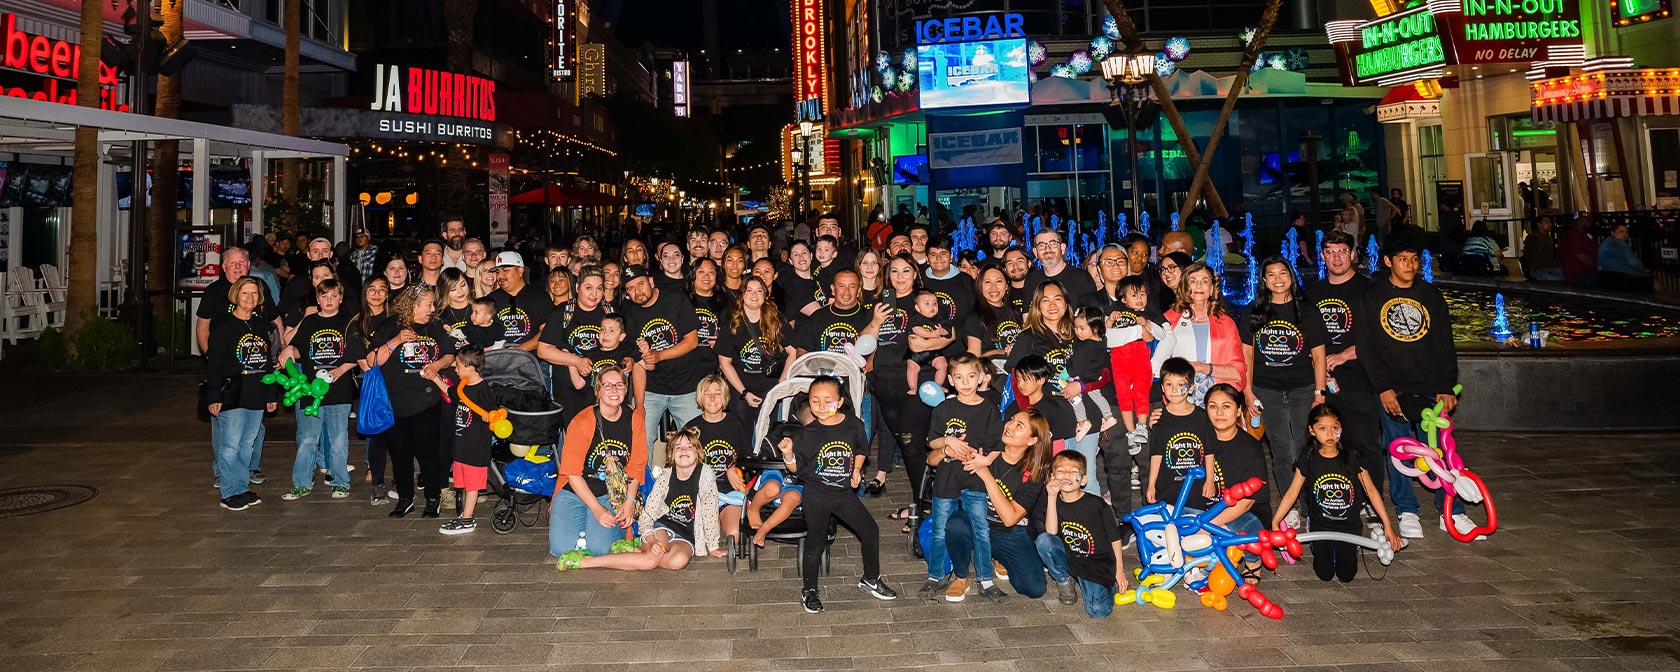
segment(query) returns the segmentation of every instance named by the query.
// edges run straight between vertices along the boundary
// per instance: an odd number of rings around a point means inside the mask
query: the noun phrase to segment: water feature
[[[1139,214],[1139,227],[1141,234],[1147,237],[1150,235],[1150,214],[1146,211],[1144,211]]]
[[[1215,245],[1207,251],[1206,262],[1209,268],[1217,278],[1223,279],[1225,268],[1225,235],[1218,220],[1216,219],[1211,223],[1210,238]]]
[[[1421,271],[1424,281],[1434,283],[1433,261],[1431,251],[1426,249],[1422,252],[1421,263]]]
[[[1327,270],[1325,265],[1323,256],[1324,238],[1324,232],[1320,230],[1315,232],[1315,256],[1317,271],[1317,280],[1324,280],[1327,276]]]
[[[1286,233],[1284,241],[1280,250],[1280,256],[1284,259],[1298,286],[1300,281],[1297,265],[1298,251],[1299,247],[1298,234],[1296,228],[1290,228]]]
[[[1371,273],[1376,273],[1380,267],[1380,250],[1376,235],[1370,235],[1366,248],[1367,264],[1367,270]]]
[[[1512,337],[1513,333],[1509,327],[1505,295],[1497,292],[1495,296],[1493,322],[1489,332],[1496,343],[1501,343]]]
[[[1170,230],[1174,232],[1180,231],[1180,214],[1174,211],[1170,216]]]
[[[1634,303],[1548,293],[1513,292],[1503,301],[1506,330],[1510,324],[1525,325],[1533,321],[1549,332],[1547,344],[1591,342],[1605,344],[1633,345],[1642,340],[1680,338],[1680,309],[1666,309]],[[1499,321],[1500,294],[1490,289],[1455,287],[1442,287],[1453,322],[1454,339],[1461,343],[1488,342]]]
[[[1245,223],[1242,235],[1244,239],[1243,255],[1246,260],[1247,272],[1242,304],[1247,305],[1252,304],[1257,295],[1259,272],[1253,250],[1255,239],[1253,218],[1251,213],[1244,213]]]

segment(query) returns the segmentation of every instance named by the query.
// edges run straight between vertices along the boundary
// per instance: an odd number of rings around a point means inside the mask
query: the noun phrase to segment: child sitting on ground
[[[484,348],[469,345],[457,353],[453,368],[460,381],[456,389],[457,402],[454,406],[453,433],[453,487],[461,492],[458,516],[440,526],[440,533],[452,536],[476,531],[475,508],[478,493],[485,489],[493,439],[487,415],[502,407],[491,387],[484,384],[481,371],[485,363]]]
[[[496,310],[495,300],[485,297],[473,300],[469,323],[461,327],[462,339],[469,345],[486,350],[496,349],[504,346],[505,330],[495,316]]]
[[[1368,502],[1381,520],[1383,533],[1392,548],[1400,550],[1405,542],[1396,534],[1381,497],[1369,475],[1340,444],[1341,426],[1339,414],[1327,403],[1313,408],[1308,416],[1309,448],[1297,461],[1291,483],[1273,516],[1273,529],[1282,529],[1285,513],[1292,510],[1304,487],[1312,489],[1310,495],[1302,499],[1307,512],[1310,529],[1315,532],[1341,532],[1362,536],[1361,508]],[[1344,583],[1352,582],[1358,570],[1359,547],[1345,541],[1319,540],[1310,543],[1315,573],[1321,581],[1330,581],[1333,577]]]
[[[723,536],[729,537],[738,536],[747,487],[737,463],[740,457],[750,454],[752,429],[743,416],[727,414],[729,402],[728,385],[720,374],[714,373],[701,379],[696,394],[701,413],[685,426],[698,432],[702,462],[710,468],[715,477],[721,510],[719,516]]]
[[[1004,593],[995,584],[987,522],[987,494],[983,486],[964,470],[963,462],[995,448],[1002,436],[1002,423],[994,404],[988,402],[978,391],[984,378],[983,365],[973,354],[963,353],[951,359],[950,381],[957,394],[934,408],[929,425],[928,464],[937,468],[933,474],[930,543],[924,553],[929,576],[917,595],[924,600],[935,599],[941,592],[948,602],[964,601],[970,585],[967,561],[960,566],[952,564],[946,543],[946,527],[959,506],[971,529],[974,563],[980,584],[979,594],[993,601],[1004,599]],[[944,573],[948,563],[952,565],[952,574]]]
[[[914,309],[908,317],[907,331],[909,339],[905,357],[909,395],[916,396],[921,367],[931,365],[935,370],[934,382],[944,386],[947,373],[947,361],[942,353],[944,345],[940,342],[949,337],[949,331],[939,324],[939,303],[934,293],[924,288],[915,292],[913,296]]]
[[[1066,363],[1067,372],[1070,378],[1063,388],[1077,391],[1077,396],[1069,400],[1076,418],[1075,441],[1081,440],[1092,428],[1090,417],[1093,412],[1101,419],[1098,431],[1106,431],[1117,424],[1107,394],[1112,394],[1109,352],[1103,339],[1106,329],[1106,318],[1098,308],[1086,307],[1078,309],[1073,320],[1075,339]]]
[[[1191,469],[1204,464],[1206,448],[1216,436],[1205,412],[1190,401],[1188,394],[1195,375],[1194,366],[1182,358],[1174,357],[1165,361],[1161,368],[1161,385],[1164,404],[1163,412],[1150,430],[1150,446],[1149,475],[1145,499],[1146,503],[1157,503],[1159,496],[1171,498],[1176,497]],[[1201,484],[1192,484],[1191,494],[1184,506],[1205,510],[1209,500],[1201,497]]]
[[[1149,398],[1153,379],[1150,344],[1155,341],[1156,331],[1165,329],[1165,318],[1148,310],[1148,285],[1143,275],[1133,275],[1122,279],[1116,287],[1126,309],[1112,313],[1106,334],[1112,376],[1122,421],[1126,429],[1129,452],[1136,456],[1148,443],[1149,430],[1145,419],[1150,415]]]
[[[694,556],[722,557],[725,552],[719,545],[718,495],[713,472],[700,459],[699,430],[686,427],[669,436],[665,469],[660,470],[638,518],[638,528],[642,535],[636,551],[595,556],[574,550],[562,555],[558,567],[563,570],[601,567],[624,570],[683,569]]]
[[[1113,612],[1115,594],[1128,588],[1128,580],[1122,559],[1124,551],[1121,534],[1109,505],[1098,496],[1083,491],[1087,478],[1086,463],[1077,455],[1064,452],[1054,457],[1042,512],[1045,532],[1037,538],[1036,548],[1057,588],[1058,601],[1067,605],[1076,604],[1082,592],[1086,613],[1093,618],[1105,618]]]

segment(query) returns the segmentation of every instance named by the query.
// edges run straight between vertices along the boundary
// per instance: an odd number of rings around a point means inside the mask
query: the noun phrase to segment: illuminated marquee
[[[1016,13],[998,15],[954,17],[955,18],[919,20],[915,24],[916,39],[918,44],[932,44],[946,42],[963,42],[1020,37],[1026,37],[1023,15]]]
[[[822,0],[792,0],[795,31],[795,43],[793,52],[796,59],[796,104],[811,100],[817,100],[817,111],[824,115],[828,112],[829,86]]]
[[[1671,12],[1671,0],[1610,0],[1613,21],[1616,26],[1623,27],[1636,24],[1640,24],[1657,19],[1667,18]]]
[[[1331,26],[1332,42],[1336,48],[1344,82],[1353,86],[1388,85],[1436,77],[1445,65],[1449,64],[1449,52],[1440,33],[1434,16],[1422,6],[1414,9],[1365,22],[1336,22]]]
[[[574,31],[575,17],[572,12],[574,0],[554,0],[554,15],[551,19],[553,27],[551,42],[553,61],[551,76],[558,81],[569,81],[574,77],[576,69],[576,55],[572,46]]]
[[[375,66],[375,87],[371,109],[375,111],[446,116],[488,122],[495,122],[495,82],[475,76],[410,67],[380,64]]]
[[[81,57],[81,45],[70,42],[27,33],[17,28],[17,15],[9,13],[0,16],[0,46],[3,50],[0,65],[7,70],[43,77],[38,85],[29,87],[0,85],[0,92],[7,96],[73,105],[77,104],[77,82]],[[131,108],[118,100],[117,89],[119,82],[116,70],[101,62],[99,76],[101,109],[127,112]]]
[[[684,60],[672,62],[672,88],[674,116],[681,117],[690,117],[690,109],[689,61]]]
[[[1369,21],[1331,21],[1325,27],[1331,43],[1336,49],[1345,84],[1387,86],[1444,76],[1449,65],[1546,62],[1584,50],[1579,0],[1430,0],[1422,4]]]

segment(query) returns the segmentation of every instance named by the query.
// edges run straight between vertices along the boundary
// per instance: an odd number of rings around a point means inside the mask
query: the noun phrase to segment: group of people
[[[391,517],[458,511],[439,531],[469,533],[494,441],[485,427],[502,400],[480,381],[487,349],[520,348],[541,359],[565,422],[556,457],[558,480],[550,508],[549,551],[561,568],[680,569],[694,557],[724,554],[722,536],[757,545],[799,509],[809,530],[842,522],[863,542],[860,590],[884,600],[898,595],[879,574],[880,527],[861,499],[882,496],[902,464],[904,505],[888,517],[895,522],[931,521],[922,599],[1004,598],[1003,581],[1018,595],[1038,599],[1055,583],[1058,599],[1104,617],[1129,578],[1121,557],[1133,534],[1123,516],[1139,504],[1174,500],[1188,487],[1188,507],[1203,508],[1225,488],[1255,476],[1271,484],[1220,517],[1233,531],[1282,526],[1363,533],[1368,524],[1398,547],[1423,533],[1412,482],[1391,467],[1383,449],[1398,436],[1418,436],[1421,411],[1439,402],[1453,408],[1457,369],[1449,315],[1440,293],[1420,277],[1420,240],[1392,234],[1381,252],[1383,272],[1360,276],[1356,238],[1331,230],[1322,246],[1328,278],[1308,285],[1282,254],[1260,260],[1264,291],[1240,316],[1226,301],[1221,280],[1175,231],[1155,241],[1136,233],[1078,259],[1054,229],[1027,238],[1004,221],[990,222],[977,250],[955,250],[951,238],[915,223],[854,249],[834,218],[824,217],[802,238],[776,248],[769,229],[691,230],[659,242],[629,239],[610,252],[586,237],[530,255],[486,249],[454,221],[418,249],[417,265],[396,253],[382,266],[362,267],[363,239],[346,255],[322,238],[307,243],[308,266],[271,299],[239,248],[223,252],[223,278],[206,290],[198,313],[221,506],[237,511],[257,503],[264,413],[274,411],[279,393],[260,378],[288,361],[331,384],[316,416],[300,412],[289,500],[310,496],[320,476],[334,498],[350,493],[348,446],[358,378],[379,374],[388,390],[395,425],[366,439],[365,476],[373,505],[392,504]],[[859,362],[867,392],[854,399],[850,382],[819,377],[797,404],[799,425],[769,437],[755,437],[752,422],[791,362],[809,352],[832,352]],[[1313,548],[1319,577],[1352,580],[1357,549],[1328,543]],[[819,612],[820,541],[805,544],[803,605]],[[933,406],[917,391],[931,381],[949,393]],[[1442,521],[1468,531],[1472,522],[1454,509]],[[361,271],[354,290],[338,275],[347,266]],[[776,462],[777,469],[744,469],[747,458]],[[1206,482],[1186,482],[1197,465],[1206,469]],[[1395,518],[1382,501],[1384,477]]]

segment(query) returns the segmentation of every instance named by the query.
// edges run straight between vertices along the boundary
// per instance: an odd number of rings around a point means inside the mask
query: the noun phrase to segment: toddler
[[[489,425],[489,414],[500,407],[490,386],[483,384],[481,371],[485,363],[484,349],[470,344],[458,353],[454,362],[454,369],[460,381],[456,390],[458,403],[454,406],[453,437],[453,461],[452,473],[453,487],[461,491],[459,512],[457,517],[443,524],[438,531],[446,535],[468,534],[476,530],[475,509],[478,493],[486,488],[493,438]]]
[[[1152,346],[1156,331],[1165,329],[1165,318],[1148,309],[1148,287],[1143,275],[1133,275],[1121,280],[1117,287],[1125,309],[1111,314],[1106,335],[1114,387],[1131,455],[1137,455],[1148,443],[1149,428],[1144,420],[1150,414],[1149,399],[1153,375],[1151,365]]]
[[[943,346],[939,341],[949,337],[949,332],[939,324],[939,302],[933,292],[922,288],[913,295],[914,312],[908,316],[908,326],[909,342],[905,357],[909,395],[916,396],[921,367],[931,365],[935,370],[935,382],[943,387],[946,377],[947,362],[942,353]]]
[[[495,316],[496,306],[495,301],[485,296],[472,301],[470,323],[461,327],[463,341],[468,345],[487,350],[504,347],[505,330]]]
[[[1066,363],[1069,379],[1062,389],[1072,392],[1068,396],[1076,417],[1075,441],[1082,440],[1091,429],[1092,423],[1089,419],[1092,410],[1101,417],[1100,431],[1105,431],[1117,424],[1112,412],[1112,407],[1103,392],[1110,387],[1110,358],[1108,350],[1102,339],[1106,328],[1106,317],[1097,308],[1085,307],[1075,313],[1074,328],[1075,339]]]

